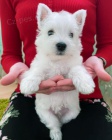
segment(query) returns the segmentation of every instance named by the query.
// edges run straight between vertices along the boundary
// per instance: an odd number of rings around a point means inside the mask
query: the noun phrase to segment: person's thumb
[[[11,84],[18,78],[20,74],[29,69],[28,68],[24,63],[20,62],[19,62],[15,64],[11,67],[11,68],[8,74],[3,77],[0,81],[1,84],[3,85],[7,85]]]
[[[102,80],[107,81],[107,82],[111,80],[112,79],[110,75],[106,72],[102,64],[103,63],[96,63],[98,64],[94,65],[94,69],[96,73],[96,74],[98,77],[99,78]]]

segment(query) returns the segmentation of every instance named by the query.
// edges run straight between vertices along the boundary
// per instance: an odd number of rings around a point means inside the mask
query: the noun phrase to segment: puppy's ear
[[[79,30],[79,34],[83,33],[82,32],[85,21],[86,17],[86,10],[79,10],[73,14],[74,17],[78,26]]]
[[[40,29],[42,25],[42,23],[47,16],[52,13],[52,12],[49,7],[44,4],[40,3],[38,6],[37,11],[37,16],[38,28]]]

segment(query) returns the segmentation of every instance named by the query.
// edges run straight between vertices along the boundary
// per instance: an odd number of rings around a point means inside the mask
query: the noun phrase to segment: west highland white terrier
[[[32,61],[30,69],[24,73],[23,78],[20,85],[20,89],[22,93],[26,95],[36,93],[35,109],[40,118],[41,122],[45,124],[50,130],[50,138],[54,140],[62,140],[62,136],[61,129],[62,124],[69,122],[71,120],[76,118],[80,111],[79,100],[79,92],[85,94],[89,94],[93,92],[95,85],[91,76],[86,70],[83,65],[83,59],[81,55],[82,47],[81,43],[80,38],[83,28],[85,22],[86,14],[86,10],[80,10],[72,14],[68,12],[64,11],[58,12],[52,12],[50,8],[49,9],[45,4],[38,4],[37,17],[39,32],[36,38],[35,44],[36,44],[37,53],[33,61]],[[39,89],[39,85],[42,81],[50,78],[57,75],[62,75],[66,78],[71,78],[76,89],[71,91],[63,91],[54,92],[48,95],[41,93],[37,93]]]

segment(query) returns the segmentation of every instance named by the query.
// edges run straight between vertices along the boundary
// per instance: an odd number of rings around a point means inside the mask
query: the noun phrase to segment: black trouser
[[[1,121],[1,131],[0,129],[1,136],[1,140],[4,138],[7,138],[7,140],[50,140],[49,135],[49,129],[46,128],[44,124],[41,123],[35,111],[35,107],[34,100],[35,102],[35,97],[25,97],[24,95],[15,93],[12,97],[10,104]],[[106,117],[107,113],[107,108],[102,105],[106,105],[105,104],[102,99],[96,102],[93,98],[92,100],[82,101],[80,101],[81,112],[76,119],[68,123],[63,125],[62,130],[63,136],[63,140],[112,140],[112,123],[107,121]]]

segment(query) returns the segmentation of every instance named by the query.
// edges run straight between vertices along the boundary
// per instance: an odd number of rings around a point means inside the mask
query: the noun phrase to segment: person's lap
[[[112,123],[107,121],[106,117],[107,113],[107,108],[103,107],[101,104],[102,102],[95,103],[81,102],[81,112],[78,117],[74,120],[73,120],[69,123],[64,125],[62,128],[63,136],[63,140],[96,140],[111,140],[112,138],[112,132],[111,134],[112,127]]]
[[[12,100],[12,102],[9,108],[6,112],[4,116],[4,121],[2,118],[1,125],[1,135],[2,133],[1,139],[6,136],[8,140],[50,140],[49,135],[49,129],[45,127],[45,125],[41,123],[39,118],[35,111],[35,98],[25,97],[24,96],[24,95],[19,94],[17,95],[13,95],[13,99],[14,97],[16,98]],[[107,108],[102,106],[102,102],[90,103],[87,101],[81,101],[80,104],[81,108],[81,112],[78,116],[77,118],[66,124],[62,125],[63,140],[111,140],[112,138],[112,123],[107,121],[105,115],[107,115]]]

